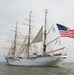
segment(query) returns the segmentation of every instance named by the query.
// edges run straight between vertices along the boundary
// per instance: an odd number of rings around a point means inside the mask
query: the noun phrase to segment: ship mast
[[[48,11],[47,13],[48,10],[46,10],[45,13],[45,23],[44,34],[44,44],[43,48],[44,46],[43,50],[44,56],[46,52],[46,29],[47,19],[47,15]]]
[[[30,45],[30,39],[31,27],[31,15],[32,11],[30,11],[29,18],[29,29],[28,40],[28,57],[29,59],[29,55]]]
[[[17,23],[16,21],[15,33],[14,41],[14,45],[12,53],[12,57],[15,58],[15,57],[16,45],[17,33]]]

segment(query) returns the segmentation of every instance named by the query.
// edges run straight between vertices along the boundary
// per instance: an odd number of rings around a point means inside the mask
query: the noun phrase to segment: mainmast
[[[30,39],[31,27],[31,15],[32,11],[30,11],[29,18],[29,29],[28,40],[28,56],[29,58],[29,54],[30,46]]]
[[[47,15],[48,11],[47,13],[48,10],[46,10],[45,13],[45,23],[44,34],[44,46],[43,51],[45,55],[46,52],[46,29],[47,19]]]
[[[16,21],[15,33],[14,41],[14,45],[12,53],[12,57],[15,58],[15,56],[16,46],[17,34],[17,23]]]

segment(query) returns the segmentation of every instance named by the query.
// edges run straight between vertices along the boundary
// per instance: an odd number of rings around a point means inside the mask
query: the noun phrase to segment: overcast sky
[[[56,23],[59,23],[64,25],[72,29],[74,29],[74,0],[0,0],[0,61],[3,61],[4,59],[3,55],[7,54],[6,53],[6,50],[2,49],[2,47],[6,46],[4,42],[6,39],[10,39],[11,37],[9,36],[13,36],[9,33],[11,33],[10,30],[12,27],[10,26],[15,26],[16,22],[16,20],[18,20],[18,24],[22,24],[24,21],[25,23],[24,18],[28,18],[29,16],[29,12],[32,11],[32,18],[35,22],[34,25],[35,25],[37,29],[36,28],[37,32],[39,28],[40,30],[40,28],[44,23],[44,15],[45,9],[48,9],[48,23],[46,23],[50,25],[50,26]],[[66,38],[64,38],[65,42],[63,40],[64,44],[66,44],[69,49],[67,53],[68,55],[68,57],[66,61],[70,61],[74,62],[74,47],[73,49],[74,45],[74,39]]]

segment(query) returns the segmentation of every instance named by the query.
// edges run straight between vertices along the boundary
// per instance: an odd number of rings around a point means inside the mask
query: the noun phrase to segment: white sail
[[[38,33],[32,42],[32,43],[41,42],[42,42],[43,32],[43,26],[42,26]]]

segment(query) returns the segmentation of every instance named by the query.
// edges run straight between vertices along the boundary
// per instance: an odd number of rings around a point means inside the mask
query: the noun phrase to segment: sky
[[[74,29],[74,0],[0,0],[0,61],[4,61],[4,59],[3,55],[6,55],[7,51],[8,50],[3,49],[4,46],[9,46],[9,44],[5,42],[5,40],[10,39],[14,38],[13,37],[13,33],[10,30],[15,28],[12,28],[12,26],[15,26],[17,20],[18,22],[19,27],[23,27],[22,24],[22,23],[27,22],[24,19],[29,17],[29,12],[32,11],[32,19],[35,23],[32,24],[36,27],[35,33],[38,31],[42,25],[44,25],[44,21],[45,9],[48,9],[48,11],[47,24],[49,24],[49,26],[54,25],[52,24],[58,23],[62,24],[72,29]],[[74,39],[68,38],[63,38],[64,41],[63,42],[68,48],[68,53],[67,51],[68,57],[66,61],[70,62],[74,62],[74,47],[73,49],[74,45],[73,47],[74,43]],[[25,30],[26,30],[24,27],[23,31]],[[25,34],[23,32],[21,33]]]

